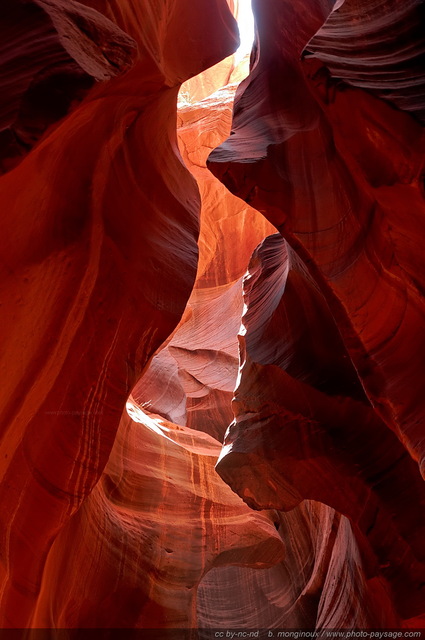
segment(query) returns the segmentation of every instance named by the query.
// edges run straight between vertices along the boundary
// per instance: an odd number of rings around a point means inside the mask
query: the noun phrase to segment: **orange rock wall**
[[[253,256],[245,287],[246,309],[241,337],[241,370],[234,404],[235,420],[228,433],[218,469],[224,479],[251,505],[290,509],[307,497],[327,504],[350,518],[367,566],[366,576],[384,578],[390,586],[395,610],[404,620],[422,616],[425,608],[424,489],[424,435],[423,354],[425,345],[423,281],[423,189],[424,133],[420,123],[423,106],[423,66],[418,70],[421,50],[417,28],[424,8],[420,2],[364,2],[360,0],[261,3],[254,0],[258,34],[250,76],[242,83],[235,104],[231,136],[211,154],[208,166],[235,194],[260,211],[275,225],[285,240],[270,237]]]
[[[237,64],[236,0],[85,0],[18,0],[5,8],[1,52],[0,137],[2,225],[1,245],[2,417],[0,432],[0,628],[36,629],[133,628],[143,629],[292,628],[339,629],[420,626],[425,617],[423,375],[423,105],[419,0],[299,0],[253,0],[258,33],[251,58]]]
[[[236,46],[236,26],[225,2],[200,2],[191,18],[190,2],[168,2],[158,5],[154,2],[121,3],[119,26],[138,40],[138,58],[129,71],[99,85],[64,119],[51,129],[33,151],[0,181],[0,200],[3,204],[1,327],[6,340],[1,359],[2,384],[0,554],[1,626],[24,627],[32,621],[40,590],[47,556],[55,538],[96,485],[108,459],[127,397],[150,358],[179,322],[194,282],[197,265],[199,222],[199,195],[196,183],[183,164],[177,149],[175,121],[177,95],[181,82],[228,55]],[[190,57],[183,48],[173,53],[175,37],[184,29],[192,32]],[[47,3],[57,12],[60,3]],[[142,15],[145,27],[138,25]]]

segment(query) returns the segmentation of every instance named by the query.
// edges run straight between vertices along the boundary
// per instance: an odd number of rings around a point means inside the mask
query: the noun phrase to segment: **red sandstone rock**
[[[391,102],[397,107],[414,115],[423,122],[425,118],[425,84],[423,60],[423,40],[424,6],[421,0],[408,0],[401,4],[394,0],[379,1],[375,0],[344,0],[335,4],[334,9],[323,26],[314,36],[307,45],[303,55],[311,54],[325,64],[333,78],[340,79],[353,86],[363,88]]]
[[[242,308],[240,281],[252,242],[271,227],[263,224],[255,212],[230,195],[205,171],[204,161],[212,140],[226,136],[232,92],[226,89],[197,104],[187,104],[179,111],[181,152],[200,185],[202,197],[200,248],[201,252],[196,285],[180,325],[165,347],[154,358],[150,367],[136,387],[135,394],[145,407],[220,439],[230,419],[230,400],[237,373],[235,340]],[[381,577],[366,578],[361,556],[347,520],[328,507],[312,503],[303,503],[288,513],[275,513],[276,523],[285,546],[285,560],[266,570],[223,566],[211,570],[202,578],[197,589],[197,624],[201,627],[248,627],[253,628],[298,627],[339,628],[396,626],[399,622],[387,592],[388,588]],[[337,350],[342,348],[334,329],[330,329],[326,344],[321,344],[323,358],[328,358],[327,375],[342,387],[347,383],[353,395],[367,402],[351,365],[339,362]],[[233,455],[227,455],[224,464],[229,463],[229,472],[223,474],[233,488],[240,469],[236,463],[233,475]],[[266,314],[274,311],[273,296],[266,290],[260,292],[261,308]],[[283,337],[279,333],[269,335],[268,351],[275,351]],[[276,264],[270,263],[270,278],[276,277]],[[246,469],[241,469],[240,482],[246,483]],[[280,283],[278,279],[277,301],[280,301]],[[260,482],[265,480],[261,470],[257,475]],[[274,472],[267,469],[267,483]],[[234,278],[238,278],[232,286],[226,284]],[[303,366],[299,352],[295,359]],[[261,400],[261,389],[255,392]],[[293,313],[301,312],[296,306]]]
[[[196,602],[196,587],[208,570],[225,566],[267,567],[276,565],[283,556],[284,544],[275,528],[270,514],[251,511],[216,474],[214,467],[221,445],[207,434],[169,423],[155,416],[148,416],[134,404],[129,404],[130,416],[124,414],[111,455],[102,478],[82,507],[69,521],[57,538],[48,557],[42,589],[33,624],[41,627],[188,628],[197,627]]]
[[[425,349],[423,286],[423,225],[424,205],[421,181],[423,166],[423,129],[410,115],[396,110],[385,102],[361,90],[333,84],[315,60],[302,62],[300,56],[306,44],[318,29],[326,16],[326,2],[305,1],[305,11],[286,0],[282,0],[266,10],[254,3],[258,15],[259,47],[252,71],[238,95],[231,137],[211,157],[210,166],[232,191],[261,211],[272,221],[304,261],[325,296],[362,383],[373,406],[423,468],[425,452],[422,424],[425,410],[422,388],[422,369],[416,355]],[[396,30],[397,12],[389,7],[389,19],[393,16]],[[358,33],[362,36],[363,21],[358,20]],[[402,49],[403,37],[392,46]]]
[[[415,358],[421,348],[422,280],[420,173],[422,158],[419,122],[379,99],[383,97],[419,118],[422,106],[415,98],[417,60],[400,61],[401,44],[410,38],[412,56],[419,50],[414,23],[420,5],[410,0],[396,17],[392,0],[350,19],[364,2],[338,2],[332,15],[333,0],[255,2],[260,36],[250,76],[238,91],[232,135],[215,155],[214,169],[232,189],[266,214],[293,246],[287,261],[280,236],[267,240],[254,255],[246,285],[242,363],[233,423],[218,467],[222,476],[260,514],[248,509],[213,470],[222,435],[232,417],[230,401],[238,370],[236,335],[242,311],[241,280],[254,246],[274,228],[255,210],[227,192],[205,168],[206,155],[228,135],[234,86],[209,96],[224,80],[239,81],[241,69],[229,55],[236,45],[233,21],[224,1],[86,0],[83,4],[33,0],[44,11],[42,24],[66,74],[76,63],[85,86],[129,67],[134,38],[139,54],[130,71],[100,83],[54,128],[44,129],[67,110],[38,122],[34,102],[29,101],[28,119],[44,137],[19,166],[0,180],[0,197],[5,206],[2,246],[2,328],[8,340],[1,361],[4,418],[0,446],[1,626],[184,628],[189,627],[300,627],[335,628],[399,626],[398,613],[418,625],[423,611],[423,484],[408,451],[418,458],[423,438],[420,370]],[[175,106],[180,84],[215,62],[218,66],[185,85],[186,106],[178,118],[181,155],[200,186],[202,205],[199,241],[199,194],[176,149]],[[384,65],[391,92],[377,85],[370,60]],[[401,62],[413,73],[402,87],[393,72]],[[137,381],[129,416],[122,414],[127,396]],[[109,58],[89,73],[83,64],[97,64],[100,50]],[[47,53],[41,39],[37,40],[37,63]],[[71,86],[70,99],[78,102],[83,96]],[[91,54],[77,47],[88,38]],[[75,21],[82,29],[65,38]],[[117,69],[105,50],[112,45]]]
[[[196,96],[200,90],[200,85],[188,83],[185,88],[187,100],[181,104],[178,114],[178,131],[180,148],[185,162],[198,182],[201,194],[201,225],[199,241],[200,253],[196,283],[180,325],[160,353],[155,356],[149,369],[138,383],[133,393],[137,401],[146,408],[180,424],[205,431],[221,441],[228,425],[232,420],[231,401],[238,371],[238,349],[237,338],[242,310],[242,278],[254,247],[274,228],[259,213],[229,193],[217,179],[206,169],[205,162],[212,149],[229,135],[231,112],[236,85],[232,84],[197,103],[193,103],[194,97],[186,92],[194,88]],[[201,84],[202,91],[208,84],[208,77],[214,70],[202,73]],[[245,66],[244,61],[234,73],[241,74]]]
[[[135,18],[143,14],[146,25],[139,42],[139,59],[130,71],[101,85],[29,154],[19,166],[0,179],[0,200],[3,206],[2,235],[2,301],[0,325],[7,342],[1,358],[2,396],[0,515],[1,593],[0,626],[24,627],[30,622],[37,602],[47,554],[58,533],[96,485],[108,459],[127,396],[152,355],[177,325],[191,290],[196,274],[199,201],[197,186],[178,156],[175,130],[176,100],[180,82],[229,54],[236,45],[233,18],[222,1],[198,2],[191,18],[191,2],[164,2],[159,16],[153,14],[154,2],[122,3],[122,15],[131,10]],[[184,30],[191,33],[190,46],[175,49],[176,35]],[[136,23],[128,24],[134,34]]]
[[[216,122],[218,113],[222,113],[222,109],[229,106],[229,93],[230,95],[230,100],[233,101],[233,88],[228,86],[236,83],[240,83],[248,74],[249,70],[249,55],[247,54],[240,60],[239,50],[210,68],[183,83],[180,92],[180,100],[190,104],[194,104],[208,97],[226,87],[225,92],[218,95],[224,100],[221,104],[216,95],[216,104],[218,108],[214,110],[213,120]],[[227,0],[230,10],[238,21],[241,11],[240,0]],[[181,107],[180,112],[185,120],[185,109]],[[230,120],[226,118],[226,119],[230,127]]]
[[[306,498],[327,504],[350,518],[363,558],[365,577],[371,579],[382,574],[392,584],[399,612],[406,618],[419,614],[423,606],[425,506],[425,487],[416,465],[399,441],[374,412],[363,392],[324,298],[304,266],[280,235],[269,236],[254,254],[245,283],[245,311],[241,336],[241,372],[234,402],[235,421],[227,434],[222,455],[217,467],[220,474],[245,501],[256,508],[292,509]]]
[[[374,627],[379,628],[397,627],[399,622],[391,610],[391,604],[382,584],[375,580],[373,584],[365,581],[358,550],[347,519],[325,506],[312,502],[306,501],[288,513],[275,513],[280,534],[285,543],[285,559],[274,567],[260,571],[247,568],[227,567],[211,570],[201,582],[198,591],[198,618],[201,627],[223,628],[230,624],[233,628],[302,629],[345,629]]]
[[[286,313],[273,320],[271,308],[281,297],[285,269],[272,261],[257,267],[264,282],[260,288],[251,287],[251,313],[258,313],[246,336],[242,354],[242,378],[235,405],[236,424],[232,425],[219,469],[232,486],[252,504],[289,509],[305,497],[320,500],[347,514],[363,533],[356,532],[365,558],[369,544],[377,555],[379,568],[366,561],[367,576],[383,574],[392,585],[396,608],[405,619],[423,613],[425,576],[423,532],[424,487],[415,470],[415,460],[425,474],[423,368],[419,354],[425,351],[423,280],[423,129],[411,113],[420,119],[423,105],[414,95],[423,83],[423,69],[418,73],[418,3],[385,2],[369,13],[362,2],[338,2],[330,18],[333,2],[309,0],[296,4],[285,0],[271,4],[254,1],[259,37],[250,75],[242,84],[236,97],[231,136],[210,157],[209,166],[231,191],[262,212],[277,227],[300,260],[315,295],[304,296],[302,282],[284,294]],[[336,329],[323,328],[324,310]],[[405,79],[393,73],[398,64]],[[380,71],[389,82],[382,86]],[[366,534],[368,545],[360,541]]]
[[[29,2],[14,0],[2,8],[0,59],[1,95],[0,102],[0,169],[2,173],[16,166],[44,132],[47,127],[65,115],[70,107],[81,99],[94,83],[106,80],[129,68],[136,54],[136,42],[101,14],[76,2],[67,2],[63,0],[33,0]]]

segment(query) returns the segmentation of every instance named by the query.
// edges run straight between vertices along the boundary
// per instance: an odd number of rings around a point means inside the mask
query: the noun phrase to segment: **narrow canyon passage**
[[[215,638],[218,630],[240,629],[266,638],[274,630],[425,629],[424,355],[425,351],[423,236],[425,225],[424,186],[424,3],[417,0],[252,0],[253,17],[247,0],[21,0],[5,3],[0,65],[4,91],[0,100],[0,199],[3,211],[1,303],[3,341],[0,461],[0,629],[28,629],[27,637],[36,640],[40,629],[77,635],[78,630],[162,630],[177,638]]]

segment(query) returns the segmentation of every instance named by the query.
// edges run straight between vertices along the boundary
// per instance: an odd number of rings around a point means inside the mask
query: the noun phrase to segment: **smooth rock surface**
[[[107,463],[125,404],[131,390],[150,358],[179,322],[196,277],[199,223],[199,195],[196,183],[183,164],[177,149],[175,118],[177,95],[181,82],[228,55],[237,45],[235,22],[225,2],[199,2],[192,18],[188,2],[161,2],[160,15],[156,15],[153,2],[146,2],[122,3],[119,26],[136,35],[136,18],[144,15],[145,28],[138,27],[139,56],[131,70],[99,86],[13,170],[0,179],[0,200],[3,206],[0,327],[6,339],[0,362],[2,380],[0,466],[0,558],[0,626],[23,628],[30,624],[38,600],[47,554],[58,533],[92,491]],[[192,49],[171,54],[171,42],[184,29],[193,33]],[[199,22],[199,11],[206,20]]]
[[[211,629],[345,629],[425,626],[424,487],[420,472],[425,460],[423,373],[424,333],[423,71],[422,4],[417,0],[253,0],[258,34],[250,60],[238,58],[235,16],[242,6],[237,0],[21,0],[2,4],[0,135],[2,230],[0,241],[1,412],[0,441],[0,630],[30,628],[25,638],[77,636],[80,629],[175,629],[186,639],[198,627],[206,640]]]
[[[230,131],[231,113],[236,87],[233,83],[197,102],[189,91],[193,90],[196,96],[200,90],[196,77],[192,84],[188,83],[183,91],[187,98],[181,102],[178,114],[178,138],[183,159],[197,181],[201,196],[200,236],[198,241],[200,252],[196,282],[181,322],[162,350],[154,356],[152,363],[133,391],[134,398],[148,410],[176,423],[205,431],[221,441],[232,418],[231,402],[238,372],[238,333],[242,311],[242,278],[254,247],[274,228],[263,216],[234,196],[206,169],[206,160],[212,149],[226,138]],[[199,79],[202,91],[209,85],[208,77],[215,74],[214,68],[203,73]],[[233,74],[242,75],[247,66],[244,59]],[[222,65],[232,63],[228,58]]]
[[[325,296],[361,381],[373,406],[418,462],[423,473],[425,462],[423,368],[417,357],[425,348],[423,281],[423,218],[425,211],[423,192],[424,132],[419,123],[409,114],[398,110],[367,92],[330,81],[328,71],[316,60],[302,59],[301,55],[307,43],[321,27],[332,7],[324,0],[306,0],[296,9],[289,0],[282,0],[269,7],[254,1],[259,37],[255,61],[250,76],[242,83],[235,106],[231,137],[210,156],[209,166],[233,192],[263,213],[276,226],[305,263]],[[387,14],[396,29],[398,14],[392,4]],[[391,48],[402,50],[404,43],[402,31]],[[356,28],[360,38],[368,29],[360,18]]]
[[[352,520],[365,564],[366,577],[381,576],[391,584],[395,610],[409,625],[422,620],[425,607],[424,488],[417,467],[423,476],[425,460],[423,366],[422,354],[425,350],[423,232],[425,208],[423,187],[424,133],[420,121],[423,116],[423,39],[420,34],[424,3],[305,0],[296,4],[287,0],[269,3],[253,0],[258,32],[250,73],[237,92],[231,136],[210,155],[208,166],[232,192],[260,211],[279,229],[293,256],[286,262],[267,244],[253,256],[245,297],[249,302],[241,338],[241,375],[234,405],[235,415],[218,468],[221,474],[248,503],[257,506],[291,509],[307,497],[329,504]]]
[[[233,404],[235,420],[226,435],[225,444],[217,469],[225,481],[254,508],[292,509],[306,499],[327,504],[350,519],[362,556],[366,580],[383,577],[391,584],[400,613],[406,619],[421,612],[423,605],[425,487],[417,467],[393,432],[388,429],[371,407],[361,387],[324,298],[304,266],[279,234],[266,239],[254,253],[244,284],[245,310],[240,338],[241,354],[241,370]]]
[[[130,68],[137,54],[135,41],[103,15],[78,3],[61,0],[17,0],[3,3],[2,12],[0,47],[0,172],[4,173],[17,165],[50,125],[65,116],[69,109],[81,100],[94,83],[105,81]]]
[[[35,627],[86,628],[190,628],[198,626],[196,611],[196,587],[208,570],[225,566],[242,566],[265,568],[275,565],[284,556],[284,545],[269,513],[251,511],[220,478],[213,468],[221,445],[207,434],[167,422],[157,416],[147,414],[131,401],[121,423],[111,456],[100,481],[80,510],[69,521],[55,541],[48,558],[41,593],[33,623]],[[68,576],[67,584],[63,582],[63,574]]]

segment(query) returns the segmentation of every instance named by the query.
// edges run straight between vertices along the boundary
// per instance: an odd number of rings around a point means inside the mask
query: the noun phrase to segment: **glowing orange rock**
[[[405,620],[425,611],[423,522],[424,486],[414,467],[418,463],[423,476],[425,462],[423,364],[418,354],[425,352],[424,245],[423,150],[423,69],[420,65],[419,19],[423,6],[415,0],[400,7],[398,1],[379,2],[304,0],[296,5],[288,0],[267,4],[253,0],[259,34],[250,75],[243,83],[235,101],[232,135],[210,156],[209,166],[231,191],[259,210],[279,229],[320,297],[336,330],[322,332],[323,309],[312,296],[303,301],[302,291],[289,293],[280,324],[269,326],[267,307],[244,338],[250,343],[242,353],[241,401],[235,403],[237,419],[228,436],[229,452],[219,464],[220,473],[253,504],[290,508],[306,497],[326,502],[350,517],[368,539],[381,565],[369,575],[384,575],[392,585],[395,608]],[[278,294],[253,287],[251,305],[258,309],[263,298]],[[343,391],[328,388],[330,373],[335,386],[349,384]],[[255,480],[242,477],[241,466],[246,465]],[[260,479],[262,475],[276,485],[272,490]],[[303,339],[291,344],[303,327]],[[263,280],[270,266],[262,264]],[[270,267],[270,279],[279,278]],[[334,349],[337,337],[342,346]]]
[[[227,433],[223,452],[217,467],[220,474],[245,501],[256,508],[292,509],[306,499],[314,500],[328,505],[349,517],[362,554],[365,580],[386,578],[393,587],[399,611],[407,618],[420,612],[423,605],[423,577],[425,569],[424,536],[425,487],[417,467],[393,432],[389,430],[372,409],[358,380],[324,298],[304,266],[279,234],[268,237],[254,254],[245,283],[245,311],[240,339],[242,365],[234,402],[235,421]]]
[[[231,53],[236,46],[235,23],[223,0],[194,3],[186,1],[161,3],[139,2],[114,4],[122,27],[139,41],[139,58],[130,71],[98,87],[14,169],[0,179],[0,197],[3,207],[1,250],[2,260],[2,301],[0,326],[7,339],[0,363],[3,384],[0,459],[1,534],[0,538],[1,626],[24,627],[30,623],[39,593],[46,557],[55,537],[93,489],[109,457],[128,394],[155,350],[178,324],[196,275],[199,198],[196,185],[176,151],[176,98],[181,82]],[[184,32],[192,34],[183,48],[175,47],[177,34]]]
[[[221,445],[207,434],[171,424],[155,416],[148,416],[132,402],[129,406],[130,416],[124,416],[109,460],[101,480],[77,514],[72,517],[56,539],[49,556],[34,625],[52,627],[185,628],[197,626],[196,593],[198,584],[207,571],[215,567],[230,566],[270,567],[283,558],[284,545],[268,513],[257,513],[249,509],[220,478],[214,468]]]
[[[10,137],[15,130],[28,148],[5,148],[7,174],[0,179],[0,200],[4,208],[1,243],[1,326],[6,338],[1,360],[3,417],[0,435],[0,626],[181,628],[226,626],[343,628],[394,626],[419,624],[424,610],[424,489],[416,464],[423,454],[423,374],[418,356],[424,348],[423,295],[422,104],[418,30],[419,2],[373,2],[369,13],[363,0],[277,0],[267,3],[254,0],[259,37],[251,61],[251,73],[237,91],[233,126],[231,112],[234,91],[248,64],[229,56],[237,46],[234,18],[238,3],[224,0],[86,0],[82,4],[48,0],[14,4],[18,17],[34,11],[34,22],[14,19],[2,56],[9,56],[9,39],[17,39],[10,103],[0,101],[0,121]],[[53,114],[37,98],[46,84],[54,90],[75,73],[77,79]],[[214,470],[222,436],[232,419],[231,399],[238,374],[238,330],[242,313],[241,364],[234,406],[236,417],[227,434],[218,469],[237,497]],[[254,248],[275,225],[285,238],[269,237],[253,255],[242,300],[242,278]],[[210,166],[244,202],[228,192],[205,168],[206,156],[220,143]],[[215,68],[186,83],[175,128],[179,86],[213,64]],[[378,63],[386,81],[383,87],[373,72]],[[34,42],[21,41],[28,24]],[[131,389],[136,399],[123,410]],[[44,56],[59,66],[47,70]],[[22,151],[31,152],[13,169]]]
[[[206,168],[206,159],[212,148],[227,137],[230,129],[231,113],[236,85],[232,84],[196,103],[192,103],[193,96],[186,93],[191,89],[190,84],[183,90],[186,97],[180,104],[178,115],[179,146],[186,164],[198,182],[201,195],[201,224],[199,241],[200,253],[196,283],[180,325],[162,350],[154,357],[150,367],[133,391],[135,398],[149,410],[175,422],[208,432],[220,441],[232,418],[231,401],[238,371],[238,344],[237,337],[242,309],[242,277],[247,267],[251,253],[257,244],[274,229],[263,216],[227,191],[223,186]],[[202,86],[206,87],[205,78],[216,73],[213,69],[203,73]],[[245,67],[244,60],[234,73],[242,74]],[[195,84],[196,95],[200,88]]]
[[[324,294],[361,380],[374,407],[422,467],[425,454],[422,422],[425,410],[422,389],[422,369],[418,375],[417,353],[425,349],[423,295],[423,226],[421,222],[425,208],[421,183],[424,131],[416,120],[364,91],[331,82],[328,71],[316,60],[300,60],[304,48],[326,18],[326,2],[304,1],[305,11],[286,0],[282,0],[267,9],[254,2],[258,17],[260,47],[250,76],[238,96],[231,136],[211,157],[210,167],[231,190],[268,216],[304,261]],[[399,35],[391,46],[401,51],[406,44],[404,30],[397,31],[398,3],[390,2],[386,8],[386,20]],[[360,35],[368,28],[368,19],[362,12],[355,28]]]

